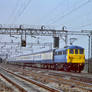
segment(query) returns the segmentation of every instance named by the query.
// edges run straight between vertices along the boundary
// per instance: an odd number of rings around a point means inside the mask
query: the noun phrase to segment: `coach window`
[[[60,55],[62,55],[62,51],[61,50]]]
[[[63,51],[64,56],[66,53],[66,51]]]
[[[72,54],[74,54],[74,50],[72,49],[70,49],[69,53]]]
[[[80,54],[83,54],[84,52],[84,50],[82,49],[80,49]]]
[[[62,55],[62,52],[60,51],[59,50],[58,55]]]
[[[78,54],[78,49],[75,49],[75,54]]]

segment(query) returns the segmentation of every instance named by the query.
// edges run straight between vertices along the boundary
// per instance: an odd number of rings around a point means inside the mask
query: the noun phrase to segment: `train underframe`
[[[23,66],[26,67],[32,67],[37,68],[46,69],[55,70],[62,71],[73,72],[71,71],[76,72],[81,72],[84,68],[84,64],[80,63],[50,63],[52,64],[45,63],[39,64],[41,63],[24,63]]]

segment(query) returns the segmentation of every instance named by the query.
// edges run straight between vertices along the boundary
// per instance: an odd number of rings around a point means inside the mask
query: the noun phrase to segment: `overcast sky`
[[[91,29],[90,25],[92,24],[92,6],[92,0],[0,0],[0,23],[3,24],[21,24],[38,25],[51,25],[58,26],[60,29],[62,26],[66,26],[68,28],[66,29],[73,30],[90,29]]]
[[[63,27],[61,26],[66,26],[67,30],[73,31],[77,30],[78,31],[88,29],[92,29],[92,0],[0,0],[0,24],[19,24],[36,25],[42,25],[53,26],[60,29]],[[87,45],[83,44],[85,43],[85,40],[87,44],[88,38],[83,37],[77,40],[76,44],[83,46],[87,49],[88,48]]]

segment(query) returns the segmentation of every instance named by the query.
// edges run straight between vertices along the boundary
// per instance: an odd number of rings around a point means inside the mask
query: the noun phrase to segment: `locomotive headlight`
[[[70,60],[70,55],[69,58]]]
[[[71,59],[70,55],[69,58],[70,59]]]
[[[81,63],[80,66],[82,65]]]

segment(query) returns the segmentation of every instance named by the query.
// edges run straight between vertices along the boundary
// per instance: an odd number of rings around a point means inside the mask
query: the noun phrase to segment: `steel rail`
[[[51,92],[64,92],[59,90],[58,90],[54,88],[49,87],[45,85],[42,83],[38,82],[34,80],[29,79],[19,75],[5,69],[1,67],[1,68],[11,74],[15,75],[15,76],[20,78],[26,81],[38,86],[42,88]]]
[[[2,77],[11,84],[15,86],[15,87],[19,89],[19,91],[23,92],[27,92],[24,88],[12,81],[1,73],[0,74],[1,78]]]
[[[73,85],[78,88],[91,92],[92,90],[92,88],[90,88],[92,85],[91,83],[82,82],[77,80],[78,79],[74,80],[73,78],[72,82],[65,79],[63,80],[63,84],[70,85],[72,86]],[[54,76],[52,75],[56,76],[59,76],[60,77],[59,73],[57,74],[58,73],[55,74],[55,71],[54,74],[52,74],[51,73],[52,72],[53,73],[51,70],[51,72],[50,73],[52,76]],[[86,87],[81,86],[81,85],[88,86],[90,86],[88,88]],[[49,78],[49,75],[49,74],[45,76],[48,76]],[[52,78],[50,77],[52,79],[54,78],[52,77]],[[58,80],[61,81],[61,79]],[[64,75],[65,77],[65,74]],[[42,76],[42,75],[41,74],[41,76]],[[72,78],[72,75],[71,76]],[[61,75],[61,77],[62,77],[62,76]],[[78,76],[77,75],[77,77],[78,77]],[[77,84],[74,84],[75,83]],[[79,86],[79,84],[80,84],[80,85]]]

